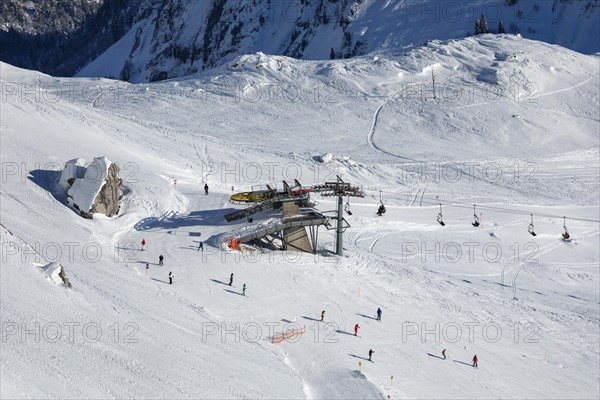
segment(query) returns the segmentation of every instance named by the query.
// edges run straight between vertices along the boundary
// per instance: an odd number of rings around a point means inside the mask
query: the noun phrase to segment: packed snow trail
[[[406,90],[413,85],[425,84],[427,82],[412,82],[414,83],[409,83],[407,87],[405,87],[400,91],[391,96],[382,103],[376,110],[373,116],[371,125],[368,133],[367,134],[367,145],[383,153],[391,156],[396,158],[403,159],[411,161],[416,162],[416,160],[397,155],[389,152],[381,148],[375,143],[374,138],[375,132],[381,111],[390,101],[393,101]]]

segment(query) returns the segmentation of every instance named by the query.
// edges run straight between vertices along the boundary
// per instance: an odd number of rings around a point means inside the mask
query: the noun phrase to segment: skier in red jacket
[[[357,323],[354,328],[354,336],[357,336],[358,331],[360,327]]]
[[[473,366],[474,368],[478,368],[478,360],[477,355],[474,355],[473,360]]]

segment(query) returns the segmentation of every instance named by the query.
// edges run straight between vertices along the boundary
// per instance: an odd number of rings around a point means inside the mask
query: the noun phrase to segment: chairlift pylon
[[[478,216],[477,215],[476,210],[476,206],[474,203],[474,222],[471,224],[475,227],[479,227],[480,225],[480,220]]]
[[[535,237],[536,235],[536,233],[534,231],[533,214],[531,214],[531,223],[529,224],[528,231],[531,235]]]

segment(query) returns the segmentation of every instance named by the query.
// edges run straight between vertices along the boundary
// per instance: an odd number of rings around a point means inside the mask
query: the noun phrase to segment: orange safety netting
[[[302,327],[304,328],[299,329],[297,328],[293,328],[279,335],[273,336],[271,340],[272,345],[273,344],[277,344],[282,342],[285,340],[293,338],[302,335],[306,332],[306,326]]]

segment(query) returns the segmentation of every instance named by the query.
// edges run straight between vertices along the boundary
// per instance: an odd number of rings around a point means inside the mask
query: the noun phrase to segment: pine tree
[[[335,53],[333,48],[331,48],[330,55],[330,59],[335,59]]]
[[[484,34],[489,33],[487,20],[486,19],[484,15],[482,15],[481,18],[481,28],[482,34]]]
[[[487,21],[484,15],[480,15],[482,16],[476,20],[475,29],[475,33],[476,35],[489,33],[487,22]]]
[[[498,34],[505,34],[506,32],[502,21],[499,22],[498,30]]]

